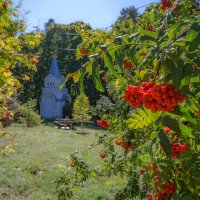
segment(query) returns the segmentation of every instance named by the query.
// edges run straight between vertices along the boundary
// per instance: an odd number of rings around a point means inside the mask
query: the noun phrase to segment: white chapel
[[[42,91],[42,94],[40,98],[40,114],[42,118],[47,119],[63,118],[63,110],[67,102],[71,102],[71,97],[68,92],[68,90],[65,83],[61,90],[60,85],[64,83],[65,79],[65,78],[61,73],[55,56],[52,61],[49,73],[46,77],[44,81],[44,87]]]

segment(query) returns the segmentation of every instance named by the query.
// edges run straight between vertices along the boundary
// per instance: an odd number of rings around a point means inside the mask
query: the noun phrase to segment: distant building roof
[[[61,73],[56,59],[54,58],[51,63],[51,66],[49,71],[49,75],[52,75],[56,77],[60,77],[61,75]]]

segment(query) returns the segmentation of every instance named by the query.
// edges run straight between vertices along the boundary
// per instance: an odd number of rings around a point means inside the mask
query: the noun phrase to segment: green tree
[[[121,21],[127,19],[133,19],[134,21],[135,22],[136,22],[138,17],[138,13],[137,9],[133,6],[131,6],[127,8],[123,8],[120,12],[120,16],[118,17],[117,21]]]
[[[54,19],[50,19],[45,25],[45,31],[36,34],[41,35],[41,42],[38,48],[32,49],[36,56],[38,56],[37,69],[36,71],[32,70],[28,70],[22,66],[17,65],[15,70],[15,74],[20,77],[20,81],[23,86],[20,91],[19,100],[24,103],[31,99],[37,99],[39,100],[44,82],[44,79],[48,72],[53,55],[56,52],[58,56],[59,66],[62,73],[63,74],[67,75],[76,71],[80,69],[83,63],[88,59],[85,57],[78,61],[76,59],[76,52],[75,50],[82,41],[80,34],[78,34],[76,30],[79,27],[83,28],[83,26],[85,30],[90,30],[91,28],[89,25],[82,22],[75,22],[68,25],[64,24],[60,24],[56,23]],[[94,89],[90,79],[87,80],[84,80],[85,90],[86,93],[89,97],[90,101],[94,104],[100,93]],[[72,79],[67,82],[67,88],[68,88],[73,100],[75,99],[79,92],[79,88]],[[24,47],[24,51],[28,51],[30,50]],[[26,74],[25,77],[20,74]],[[25,78],[29,78],[28,80],[24,80]],[[35,33],[29,33],[30,35]]]
[[[25,34],[25,30],[26,26],[24,22],[21,18],[17,10],[17,8],[13,8],[12,1],[6,1],[0,0],[0,64],[1,62],[0,69],[0,120],[2,119],[8,123],[5,124],[9,124],[9,122],[12,118],[13,114],[13,108],[14,96],[18,91],[21,86],[20,81],[18,76],[15,76],[14,69],[16,65],[20,66],[24,66],[27,70],[35,68],[35,64],[32,61],[36,59],[34,54],[31,50],[35,48],[38,45],[40,36],[36,34],[34,35],[29,35]],[[30,50],[25,52],[23,46]],[[23,71],[20,76],[24,76],[26,75]]]
[[[13,5],[11,0],[3,1],[5,0],[0,0],[0,133],[1,143],[0,152],[5,153],[3,154],[9,153],[12,148],[13,143],[9,143],[14,140],[14,136],[7,139],[2,139],[5,135],[5,130],[2,125],[9,126],[14,118],[15,108],[15,104],[17,100],[16,96],[18,95],[19,89],[21,87],[21,83],[19,77],[15,75],[14,69],[16,65],[20,66],[24,66],[24,69],[28,71],[31,69],[35,69],[35,65],[33,60],[36,60],[36,55],[31,51],[39,44],[40,38],[39,40],[40,35],[35,34],[33,35],[29,35],[25,34],[25,30],[26,26],[17,9]],[[21,73],[21,77],[27,77],[23,70]],[[26,47],[28,51],[24,51],[24,47]]]
[[[131,6],[127,8],[123,8],[120,12],[120,15],[117,20],[114,24],[113,26],[113,30],[115,30],[122,34],[129,33],[133,31],[138,18],[138,13],[137,9],[133,6]]]
[[[90,109],[90,103],[88,97],[84,94],[82,94],[78,96],[77,97],[74,102],[73,107],[73,115],[72,113],[73,118],[76,122],[81,123],[81,127],[83,127],[84,123],[86,123],[90,121],[91,120]]]

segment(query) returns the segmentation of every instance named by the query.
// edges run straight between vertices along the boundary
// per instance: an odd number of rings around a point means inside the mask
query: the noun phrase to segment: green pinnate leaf
[[[180,106],[176,108],[173,113],[181,116],[185,117],[185,119],[195,125],[197,124],[197,121],[195,116],[193,115],[192,114],[188,109],[182,106]]]
[[[93,62],[92,67],[92,76],[93,82],[95,86],[95,88],[101,92],[104,92],[105,90],[102,84],[100,77],[99,70],[100,72],[100,67],[98,63],[97,62]]]
[[[134,129],[143,128],[148,126],[156,121],[157,121],[161,114],[161,112],[157,112],[155,113],[151,112],[151,110],[145,108],[143,109],[137,108],[135,113],[131,114],[130,117],[127,122],[128,126],[128,128]]]
[[[179,88],[180,87],[183,73],[184,66],[183,62],[179,61],[177,62],[173,62],[173,63],[170,67],[170,69],[172,73],[172,77],[173,85],[175,88]]]
[[[170,38],[174,38],[179,32],[184,23],[181,21],[179,22],[178,22],[171,27],[168,32],[169,39]]]
[[[104,60],[104,62],[106,66],[109,70],[115,77],[119,79],[123,79],[117,72],[114,67],[114,64],[112,63],[112,59],[110,55],[107,53],[107,55],[105,55]]]
[[[189,30],[185,38],[187,43],[189,53],[190,52],[194,51],[199,47],[200,43],[200,23],[198,22],[197,22],[193,23],[193,24]]]
[[[146,30],[142,30],[140,33],[141,37],[140,35],[140,40],[143,41],[148,40],[156,42],[158,38],[158,33],[157,32],[153,32]]]
[[[165,153],[170,156],[171,154],[171,150],[172,152],[170,142],[168,138],[164,132],[162,131],[164,130],[161,130],[158,135],[159,140],[160,144],[164,149]]]
[[[187,137],[187,136],[191,135],[191,129],[185,125],[181,122],[179,122],[176,120],[168,116],[165,116],[163,119],[164,123],[163,121],[163,124],[168,127],[174,131],[178,133],[182,133],[182,135]]]

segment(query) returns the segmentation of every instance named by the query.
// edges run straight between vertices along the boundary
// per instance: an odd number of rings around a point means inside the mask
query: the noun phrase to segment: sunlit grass
[[[55,193],[55,182],[54,182],[61,172],[59,165],[69,165],[66,161],[70,154],[76,150],[83,151],[89,147],[89,145],[96,143],[98,138],[95,136],[103,131],[85,128],[85,130],[83,130],[89,134],[82,135],[76,133],[79,131],[73,132],[69,130],[56,129],[52,127],[43,126],[32,128],[28,128],[17,125],[6,129],[7,132],[17,134],[15,141],[15,152],[6,156],[0,158],[0,172],[1,176],[0,181],[0,199],[19,198],[31,200],[45,200],[50,199],[54,200],[58,198]],[[122,183],[120,183],[117,177],[110,180],[107,180],[103,178],[90,180],[81,190],[76,199],[86,200],[101,199],[112,199],[114,189],[117,184],[118,188]],[[100,162],[99,154],[100,148],[92,150],[87,156],[87,159],[90,164],[94,166]]]

